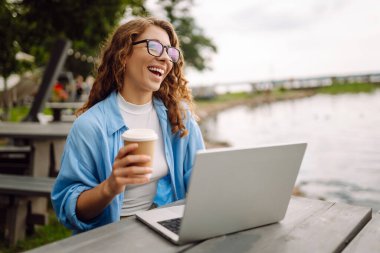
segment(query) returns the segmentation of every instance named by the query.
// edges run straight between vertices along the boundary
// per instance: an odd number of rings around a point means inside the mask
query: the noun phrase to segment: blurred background
[[[225,146],[242,147],[294,142],[307,142],[308,146],[296,185],[295,194],[321,199],[371,207],[375,210],[380,210],[380,98],[380,14],[380,2],[375,0],[333,0],[329,1],[307,0],[282,1],[246,0],[231,1],[219,0],[95,0],[91,1],[75,0],[1,0],[0,5],[0,113],[2,121],[20,121],[30,109],[40,85],[42,76],[55,41],[62,39],[71,41],[64,67],[50,88],[48,102],[85,102],[91,88],[100,47],[114,28],[136,16],[152,15],[169,20],[175,27],[179,36],[186,63],[187,78],[194,95],[201,126],[208,148]],[[43,112],[47,115],[53,113],[46,107]]]

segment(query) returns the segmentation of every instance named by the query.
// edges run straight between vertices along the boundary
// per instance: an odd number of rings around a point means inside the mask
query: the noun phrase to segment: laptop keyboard
[[[171,231],[176,234],[179,234],[179,231],[181,223],[181,218],[176,218],[174,219],[166,220],[158,222],[158,223]]]

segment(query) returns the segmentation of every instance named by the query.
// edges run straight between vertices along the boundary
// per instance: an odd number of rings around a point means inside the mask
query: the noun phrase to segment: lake
[[[375,210],[380,210],[380,91],[378,88],[375,92],[367,94],[363,93],[355,94],[327,95],[319,94],[312,97],[288,101],[283,101],[262,105],[257,107],[239,106],[226,110],[211,118],[202,122],[201,127],[204,134],[210,140],[226,141],[233,147],[260,146],[273,144],[297,142],[307,142],[308,145],[296,184],[307,197],[321,199],[371,207]]]

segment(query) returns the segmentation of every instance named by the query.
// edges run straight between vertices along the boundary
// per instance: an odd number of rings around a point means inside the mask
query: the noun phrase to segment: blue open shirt
[[[89,221],[84,222],[78,219],[76,213],[76,205],[78,197],[82,192],[95,187],[110,176],[114,160],[119,150],[123,145],[121,136],[128,128],[125,124],[119,110],[117,102],[117,91],[110,94],[106,99],[96,104],[75,120],[67,139],[62,158],[60,171],[53,188],[51,197],[54,208],[60,222],[76,233],[92,229],[119,220],[124,193],[117,195],[101,214]],[[157,113],[163,134],[166,160],[169,168],[169,174],[158,181],[156,195],[153,202],[159,206],[184,198],[187,190],[190,176],[196,152],[205,148],[199,127],[189,111],[184,122],[189,134],[181,139],[178,134],[172,134],[170,123],[167,116],[167,109],[161,100],[154,98],[153,103]]]

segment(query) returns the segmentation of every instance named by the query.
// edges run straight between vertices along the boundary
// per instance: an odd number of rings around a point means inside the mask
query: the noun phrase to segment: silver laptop
[[[284,218],[307,144],[302,143],[263,147],[259,147],[239,149],[235,148],[212,149],[198,152],[196,156],[185,205],[166,207],[136,213],[138,219],[171,241],[176,244],[183,244],[256,227],[277,222]]]

